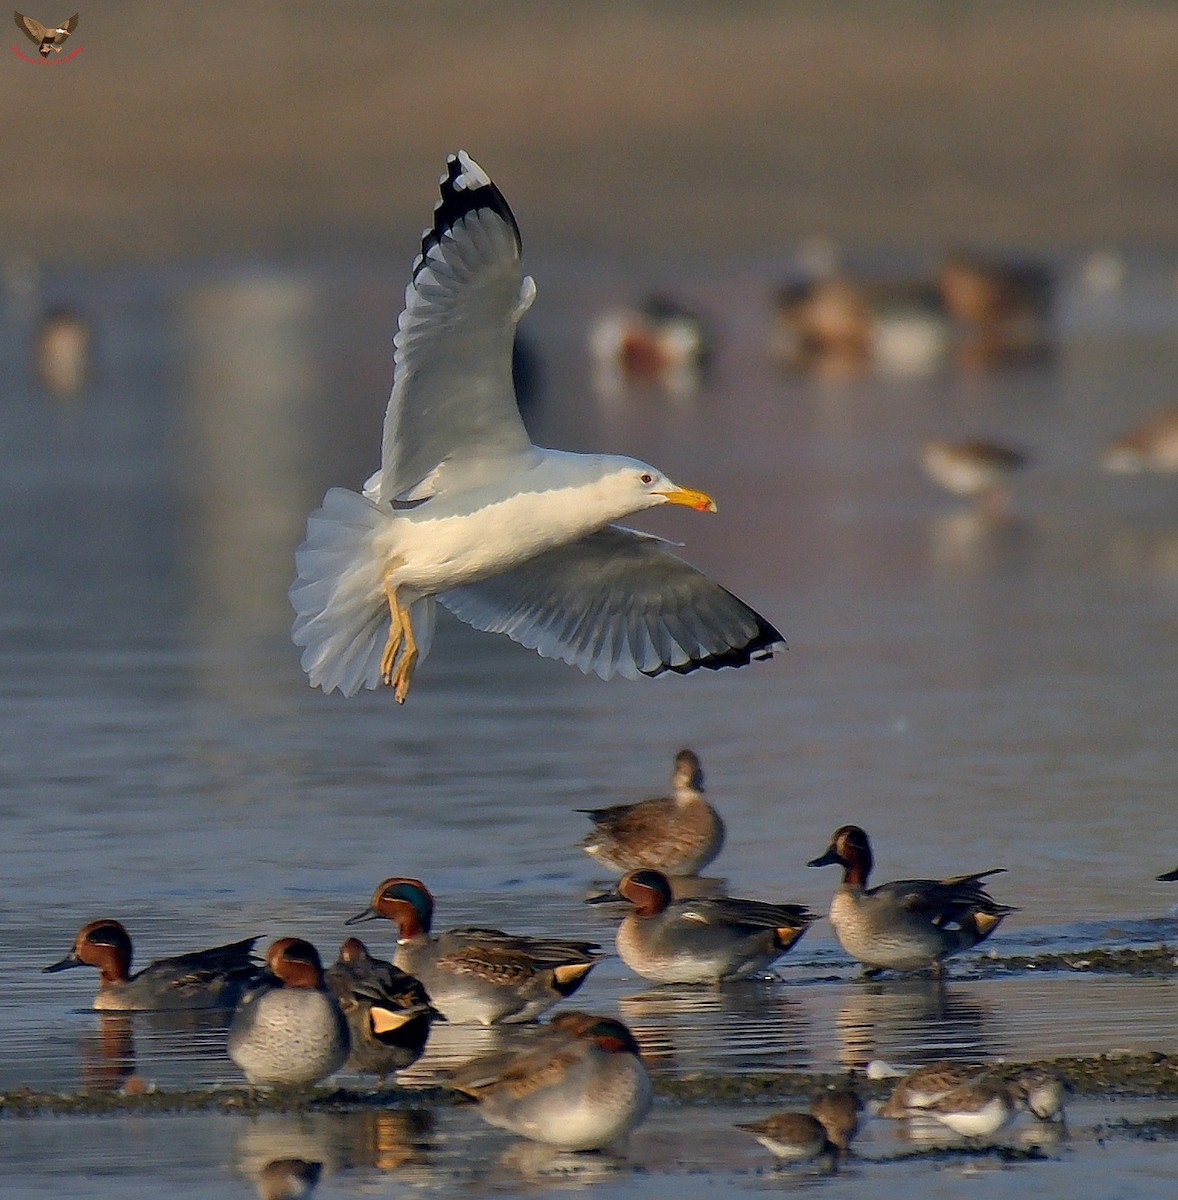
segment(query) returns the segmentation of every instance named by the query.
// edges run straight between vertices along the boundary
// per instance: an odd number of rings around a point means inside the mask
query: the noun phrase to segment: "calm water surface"
[[[688,544],[684,554],[765,613],[790,639],[789,653],[752,669],[639,683],[602,682],[441,617],[435,647],[402,710],[385,694],[327,698],[307,687],[288,635],[287,587],[306,515],[329,485],[357,486],[376,465],[402,269],[244,268],[46,278],[44,300],[72,299],[95,319],[96,379],[76,403],[47,401],[29,378],[26,341],[41,300],[9,294],[0,350],[0,715],[0,799],[7,836],[0,1087],[113,1085],[133,1070],[159,1087],[237,1081],[218,1026],[91,1014],[93,973],[41,976],[86,920],[113,914],[129,925],[141,960],[246,935],[307,935],[329,955],[384,875],[420,875],[436,893],[439,920],[612,939],[608,918],[580,903],[595,878],[576,808],[641,798],[663,787],[679,746],[697,749],[730,832],[717,868],[734,893],[827,906],[837,875],[805,868],[839,824],[854,820],[874,835],[879,878],[1007,867],[993,891],[1020,909],[993,941],[996,951],[1153,943],[1171,936],[1178,891],[1151,878],[1178,863],[1174,797],[1178,695],[1178,485],[1168,479],[1108,477],[1093,465],[1105,440],[1175,400],[1178,313],[1167,263],[1131,263],[1126,294],[1095,302],[1068,286],[1053,363],[986,374],[941,371],[919,378],[820,379],[782,374],[766,357],[768,273],[672,279],[717,319],[721,351],[706,388],[694,397],[595,395],[584,348],[587,320],[606,303],[646,285],[601,271],[533,262],[541,296],[524,329],[539,357],[539,388],[528,418],[541,443],[639,454],[719,499],[719,515],[652,513],[645,527]],[[943,990],[922,979],[864,984],[820,923],[770,982],[714,993],[649,988],[612,959],[597,970],[578,998],[630,1021],[658,1071],[834,1068],[881,1056],[912,1063],[948,1054],[1025,1056],[1173,1047],[1178,1028],[1172,982],[1077,976],[982,978],[964,962]],[[91,1139],[113,1195],[165,1170],[171,1195],[244,1190],[233,1165],[256,1126],[211,1117],[175,1119],[208,1161],[175,1160],[169,1120],[2,1123],[0,1134],[31,1195],[74,1188],[45,1158],[70,1138]],[[1010,521],[995,523],[933,489],[915,467],[921,438],[1000,436],[1032,451]],[[462,1114],[440,1113],[441,1145],[525,1153]],[[444,1030],[415,1071],[421,1078],[495,1039],[478,1031]],[[1173,1192],[1150,1147],[1132,1145],[1137,1195]],[[640,1134],[649,1154],[679,1136],[669,1109]],[[1062,1166],[1032,1168],[1062,1196],[1091,1147]],[[752,1152],[729,1165],[749,1192],[766,1187]],[[391,928],[365,927],[374,951],[392,952]],[[626,1175],[626,1195],[656,1194],[651,1178]],[[321,1134],[332,1145],[378,1134],[350,1128]]]

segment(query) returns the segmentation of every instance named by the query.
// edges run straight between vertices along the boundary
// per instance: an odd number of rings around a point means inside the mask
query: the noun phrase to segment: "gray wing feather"
[[[519,414],[511,373],[511,359],[517,321],[530,302],[534,286],[523,278],[518,228],[506,200],[482,170],[463,153],[450,158],[432,228],[425,233],[395,337],[394,383],[385,419],[381,469],[376,479],[376,500],[393,501],[435,472],[431,482],[434,487],[477,475],[484,465],[525,452],[532,447]]]
[[[786,648],[782,636],[751,608],[671,552],[663,540],[612,525],[570,545],[551,550],[510,571],[481,582],[444,592],[436,598],[459,619],[480,630],[503,633],[545,657],[557,658],[606,680],[616,673],[629,678],[742,665]]]

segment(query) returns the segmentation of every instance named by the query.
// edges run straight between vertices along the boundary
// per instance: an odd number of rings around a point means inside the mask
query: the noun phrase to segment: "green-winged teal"
[[[337,961],[325,972],[325,982],[339,1003],[348,1022],[351,1044],[347,1065],[362,1073],[383,1077],[409,1066],[421,1056],[428,1038],[433,1019],[439,1016],[421,982],[386,960],[373,957],[360,939],[351,936],[342,943]]]
[[[432,935],[434,899],[421,880],[392,876],[377,886],[369,908],[349,919],[348,924],[384,917],[394,922],[400,930],[394,963],[421,981],[435,1006],[449,1021],[460,1024],[518,1023],[533,1020],[560,1000],[575,993],[600,957],[597,943],[510,935],[496,929],[458,928]]]
[[[347,1022],[334,996],[326,989],[320,957],[314,946],[300,938],[286,937],[273,942],[266,953],[267,977],[247,994],[238,1005],[229,1030],[227,1047],[229,1056],[242,1070],[251,1086],[307,1086],[321,1081],[342,1067],[348,1057],[350,1041]]]
[[[614,1018],[570,1011],[557,1016],[532,1045],[518,1052],[505,1052],[474,1060],[452,1076],[452,1087],[477,1099],[481,1116],[490,1124],[567,1151],[599,1150],[620,1141],[646,1117],[652,1104],[652,1086],[637,1044],[627,1027]]]
[[[260,965],[250,953],[257,938],[248,938],[233,943],[156,960],[132,976],[132,941],[125,927],[117,920],[106,918],[90,922],[79,930],[71,952],[58,962],[44,968],[44,973],[54,973],[86,964],[98,968],[101,980],[92,1007],[102,1011],[192,1010],[234,1008],[244,991],[259,977]]]

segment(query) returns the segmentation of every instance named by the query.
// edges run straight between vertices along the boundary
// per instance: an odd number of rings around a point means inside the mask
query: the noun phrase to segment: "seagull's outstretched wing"
[[[42,40],[52,32],[39,22],[16,11],[14,15],[17,27],[23,31],[29,39],[39,46]]]
[[[422,499],[448,483],[477,479],[488,471],[498,473],[496,462],[526,453],[532,447],[520,417],[512,381],[511,362],[516,325],[534,295],[534,283],[522,275],[520,235],[513,214],[498,188],[465,151],[449,158],[432,228],[424,233],[421,254],[415,263],[396,337],[394,384],[385,419],[381,469],[369,482],[365,493],[381,502],[404,498]]]
[[[661,539],[612,525],[568,546],[551,550],[504,574],[440,594],[436,599],[462,621],[482,631],[503,633],[545,657],[557,658],[604,679],[618,673],[629,678],[744,665],[786,648],[783,636],[751,608],[671,552]]]

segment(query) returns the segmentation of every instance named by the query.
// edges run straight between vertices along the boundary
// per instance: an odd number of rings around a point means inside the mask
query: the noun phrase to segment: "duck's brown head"
[[[349,937],[341,945],[339,952],[339,960],[346,964],[353,965],[367,962],[371,956],[366,945],[361,939],[354,937]]]
[[[405,940],[421,934],[428,934],[431,928],[434,904],[432,895],[420,880],[404,877],[388,877],[376,888],[370,906],[362,912],[348,919],[345,923],[349,925],[379,918],[391,919],[398,926],[400,939]]]
[[[704,792],[704,776],[698,756],[691,749],[683,749],[676,755],[672,779],[672,786],[676,793],[683,791]]]
[[[636,915],[640,917],[648,917],[663,912],[672,901],[672,889],[669,881],[663,873],[649,868],[642,868],[627,873],[620,881],[617,888],[618,893],[633,904]]]
[[[836,830],[825,853],[807,864],[814,867],[838,864],[844,867],[844,883],[861,886],[865,886],[873,865],[873,856],[868,836],[862,828],[854,825],[846,825]]]
[[[286,987],[295,988],[318,989],[323,988],[323,970],[319,954],[312,944],[302,939],[291,937],[277,939],[267,950],[266,964],[271,973]]]
[[[611,1053],[630,1053],[640,1057],[640,1048],[635,1038],[626,1025],[616,1019],[577,1011],[565,1011],[552,1020],[551,1026],[579,1039],[596,1042],[601,1049]]]
[[[60,961],[43,969],[44,973],[54,973],[82,965],[90,965],[99,969],[103,983],[125,982],[129,979],[132,956],[132,942],[126,928],[116,920],[107,918],[94,921],[82,927],[77,934],[72,951]]]

